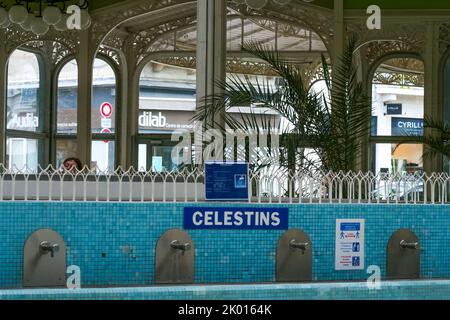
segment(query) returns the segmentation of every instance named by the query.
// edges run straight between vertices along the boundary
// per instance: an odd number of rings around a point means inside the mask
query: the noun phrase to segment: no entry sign
[[[113,112],[113,108],[111,104],[107,102],[103,102],[105,103],[102,103],[100,110],[101,115],[106,118],[112,117],[111,116]]]

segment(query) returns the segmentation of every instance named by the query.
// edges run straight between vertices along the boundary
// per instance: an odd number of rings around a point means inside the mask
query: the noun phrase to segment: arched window
[[[9,169],[14,170],[20,170],[27,169],[37,172],[39,165],[46,166],[48,157],[44,151],[48,143],[48,118],[43,106],[43,95],[42,91],[43,87],[42,74],[40,57],[34,53],[18,49],[11,54],[8,64],[7,92],[6,155],[6,162]]]
[[[450,57],[445,64],[444,75],[444,103],[443,101],[444,109],[444,114],[443,114],[445,122],[448,123],[450,122],[450,88],[449,90],[450,84]],[[444,172],[450,173],[450,159],[445,157],[444,162]]]
[[[152,55],[153,60],[145,65],[140,75],[140,92],[138,120],[137,152],[137,160],[135,164],[141,169],[159,171],[171,171],[179,168],[172,161],[172,149],[177,142],[171,142],[171,133],[177,129],[193,129],[194,125],[192,118],[196,109],[196,62],[195,51],[197,47],[197,27],[193,23],[191,26],[165,34],[155,41],[146,51]],[[228,75],[233,74],[247,75],[251,77],[262,77],[271,83],[276,84],[275,74],[268,74],[269,70],[259,61],[242,50],[242,46],[249,41],[257,41],[262,44],[284,53],[295,62],[303,62],[304,57],[309,57],[306,62],[310,63],[312,58],[320,58],[320,52],[326,53],[326,48],[320,37],[313,31],[301,26],[294,26],[290,24],[266,19],[253,18],[249,19],[230,14],[227,18],[226,44],[227,54],[226,70]],[[254,109],[248,108],[242,108],[229,111],[232,115],[238,116],[242,109],[249,113]],[[192,155],[196,152],[194,145]],[[300,50],[303,54],[297,57]]]
[[[56,163],[57,167],[60,167],[65,158],[72,157],[77,157],[77,121],[78,99],[78,66],[76,60],[74,59],[67,62],[60,71],[58,76],[57,85],[56,127]]]
[[[92,166],[97,168],[98,171],[115,170],[116,126],[116,117],[117,113],[116,106],[116,73],[108,62],[97,57],[94,62],[93,71],[93,85],[92,100],[91,119],[93,140],[92,141]]]
[[[424,133],[424,66],[422,61],[414,58],[392,58],[381,63],[374,75],[372,89],[372,127],[371,131],[372,149],[372,170],[376,173],[390,173],[397,174],[417,172],[423,171],[423,144],[415,142],[423,137]],[[400,144],[406,139],[412,142]]]
[[[141,72],[140,81],[139,111],[138,122],[139,127],[138,146],[138,168],[148,170],[159,171],[171,171],[177,169],[177,165],[173,163],[171,155],[173,146],[177,143],[171,141],[171,133],[178,129],[193,129],[192,120],[196,106],[196,70],[186,67],[176,66],[178,58],[174,58],[171,65],[167,63],[152,61],[147,64]]]

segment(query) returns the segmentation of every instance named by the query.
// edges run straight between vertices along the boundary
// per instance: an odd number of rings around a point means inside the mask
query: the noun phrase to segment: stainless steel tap
[[[179,242],[181,241],[175,240],[173,241],[172,241],[170,245],[173,249],[182,251],[183,253],[191,249],[191,244],[189,243],[185,243],[183,244]]]
[[[298,242],[294,239],[292,239],[289,244],[289,247],[292,249],[298,249],[303,251],[303,252],[307,250],[309,247],[309,243],[300,243]]]
[[[405,240],[401,240],[400,242],[400,246],[404,249],[409,249],[418,250],[419,248],[419,243],[417,242],[409,243],[406,241]]]
[[[40,250],[41,254],[46,254],[50,253],[52,258],[53,258],[55,253],[58,252],[59,252],[60,247],[59,244],[51,244],[51,243],[47,241],[44,241],[40,243]]]

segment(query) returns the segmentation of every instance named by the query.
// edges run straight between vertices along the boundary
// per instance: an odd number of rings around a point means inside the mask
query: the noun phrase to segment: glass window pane
[[[141,171],[147,171],[147,144],[139,144],[138,149],[138,170]]]
[[[7,103],[7,129],[33,132],[42,131],[44,121],[41,116],[42,112],[39,101],[40,75],[40,69],[37,57],[35,54],[19,50],[15,50],[10,57],[8,65],[8,80]]]
[[[60,168],[63,163],[64,160],[70,157],[78,157],[77,145],[77,141],[73,139],[61,139],[56,141],[56,168]]]
[[[146,65],[143,70],[140,77],[140,87],[139,116],[138,120],[139,126],[139,133],[146,134],[158,134],[165,133],[169,134],[178,129],[193,129],[192,119],[196,106],[196,74],[195,69],[191,69],[168,65],[168,63],[151,62]],[[178,58],[174,58],[176,63]]]
[[[39,162],[39,153],[40,141],[35,139],[15,138],[7,138],[6,160],[8,169],[15,171],[22,171],[27,169],[35,172],[38,170]]]
[[[92,110],[91,114],[92,118],[92,133],[115,133],[116,106],[116,77],[114,72],[110,65],[103,60],[95,58],[93,70],[93,89]]]
[[[157,172],[169,172],[178,170],[178,166],[172,161],[172,150],[176,147],[170,146],[157,146],[153,148],[152,159],[151,158],[152,164],[152,171]],[[176,151],[181,151],[180,149]]]
[[[422,158],[423,154],[423,144],[373,144],[374,152],[374,161],[373,165],[375,173],[386,173],[399,174],[419,172],[423,172],[423,162]]]
[[[422,61],[416,59],[406,58],[396,58],[387,60],[380,65],[374,76],[372,94],[373,103],[372,124],[372,136],[424,136],[424,87],[423,83],[424,69]]]
[[[91,168],[96,168],[97,172],[104,171],[115,171],[115,142],[111,141],[92,141],[92,159]]]
[[[76,60],[71,60],[62,69],[59,75],[58,80],[57,105],[57,132],[60,134],[77,134],[77,119],[78,75],[78,68]]]

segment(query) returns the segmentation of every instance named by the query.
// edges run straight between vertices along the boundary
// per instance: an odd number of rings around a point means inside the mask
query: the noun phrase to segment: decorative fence
[[[148,172],[131,169],[125,170],[119,167],[116,171],[100,172],[86,168],[82,171],[70,172],[50,167],[33,171],[26,169],[8,169],[0,164],[0,201],[90,201],[123,202],[200,202],[205,200],[204,173],[200,170],[185,170],[173,172]],[[449,204],[450,176],[445,173],[434,173],[430,175],[423,173],[393,175],[384,173],[374,174],[370,172],[308,173],[289,174],[280,172],[275,173],[249,172],[249,202],[254,203],[396,203],[419,204]]]

